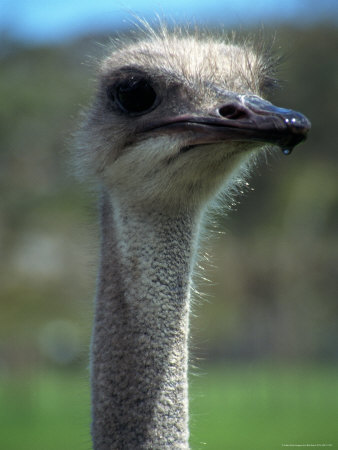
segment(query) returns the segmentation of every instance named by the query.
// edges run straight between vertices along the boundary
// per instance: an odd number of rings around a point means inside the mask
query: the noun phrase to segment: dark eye
[[[125,112],[133,114],[141,114],[149,111],[155,104],[157,98],[155,91],[147,80],[142,78],[140,79],[132,78],[123,82],[116,87],[115,92],[116,100],[121,109]]]

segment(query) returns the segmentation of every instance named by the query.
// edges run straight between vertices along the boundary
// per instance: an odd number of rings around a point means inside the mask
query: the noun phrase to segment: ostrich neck
[[[93,418],[92,433],[95,450],[130,449],[188,449],[188,405],[187,378],[189,314],[189,293],[191,269],[197,235],[197,218],[187,214],[174,217],[152,211],[136,210],[120,204],[106,193],[103,196],[101,211],[102,235],[101,261],[96,302],[95,322],[92,343],[92,408]]]

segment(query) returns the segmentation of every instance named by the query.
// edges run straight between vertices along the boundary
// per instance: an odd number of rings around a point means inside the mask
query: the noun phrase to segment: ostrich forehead
[[[171,79],[198,85],[203,85],[212,83],[220,86],[225,89],[241,92],[251,91],[256,93],[260,92],[265,79],[269,77],[268,62],[264,55],[257,53],[250,45],[237,45],[233,43],[217,41],[211,39],[196,39],[196,37],[181,37],[174,35],[143,40],[120,49],[114,50],[103,62],[101,66],[101,76],[108,76],[122,68],[133,67],[141,68],[153,75],[164,75],[167,82]]]

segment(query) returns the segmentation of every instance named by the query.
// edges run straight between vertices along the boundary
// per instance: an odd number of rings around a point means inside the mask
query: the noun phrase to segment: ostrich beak
[[[189,144],[181,150],[186,151],[198,145],[229,141],[254,141],[274,144],[280,147],[284,154],[289,154],[296,145],[306,139],[307,134],[311,127],[310,121],[301,113],[288,109],[281,108],[255,95],[232,96],[227,103],[206,114],[186,114],[174,117],[168,117],[152,123],[146,131],[159,131],[169,133],[173,131],[191,132],[191,140],[189,135]]]
[[[253,127],[253,134],[251,139],[269,143],[275,144],[281,147],[284,153],[289,154],[295,146],[306,139],[308,133],[311,127],[311,123],[304,115],[299,112],[289,109],[278,107],[271,103],[257,96],[243,96],[242,99],[244,105],[244,109],[248,119],[252,121]]]

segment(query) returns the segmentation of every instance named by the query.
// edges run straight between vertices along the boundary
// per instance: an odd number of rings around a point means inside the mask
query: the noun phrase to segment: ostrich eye
[[[148,112],[154,105],[157,97],[155,91],[146,79],[141,79],[131,78],[118,85],[115,91],[116,100],[121,109],[125,112],[132,114],[140,114]]]

